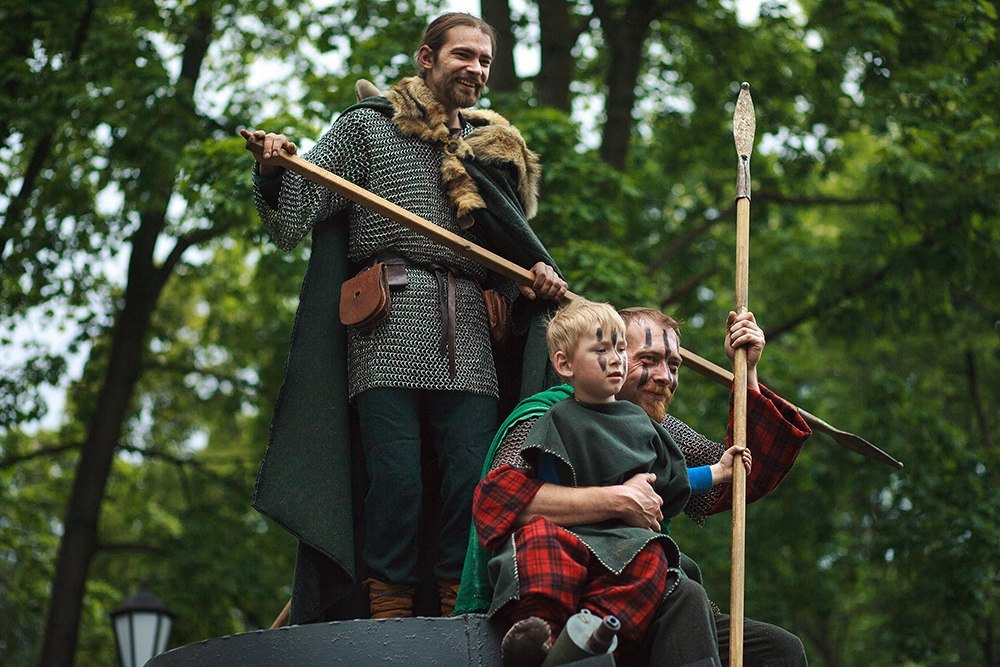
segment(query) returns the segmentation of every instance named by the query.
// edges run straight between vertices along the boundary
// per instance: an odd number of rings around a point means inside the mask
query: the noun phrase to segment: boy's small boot
[[[440,612],[442,617],[449,617],[453,614],[458,594],[460,581],[456,580],[448,580],[441,579],[437,580],[440,605]]]
[[[535,616],[531,616],[515,623],[504,636],[501,645],[502,667],[538,667],[542,664],[553,644],[550,627],[547,622]]]
[[[370,605],[370,619],[413,617],[414,586],[393,584],[370,578],[363,583],[368,590]]]

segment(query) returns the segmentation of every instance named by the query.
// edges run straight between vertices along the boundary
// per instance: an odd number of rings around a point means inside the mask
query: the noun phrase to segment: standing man
[[[493,549],[495,539],[539,516],[566,527],[615,519],[634,526],[656,528],[663,518],[662,503],[647,475],[639,474],[620,485],[605,487],[569,487],[543,481],[520,455],[520,448],[535,421],[554,403],[568,395],[557,388],[524,400],[502,426],[494,441],[495,450],[488,455],[490,471],[477,490],[475,522],[479,540]],[[683,452],[689,467],[725,462],[722,457],[732,438],[731,412],[725,446],[708,440],[666,411],[677,389],[681,363],[678,322],[654,309],[630,308],[620,311],[626,325],[628,363],[624,384],[615,397],[638,404],[651,418],[665,426]],[[765,344],[764,335],[751,312],[739,316],[730,312],[725,341],[726,354],[732,359],[736,347],[747,346],[748,396],[747,445],[753,452],[754,463],[747,480],[747,498],[749,503],[773,491],[788,472],[811,431],[792,406],[758,382],[756,368]],[[747,664],[806,665],[805,654],[800,639],[777,626],[745,619],[744,647]],[[484,579],[485,557],[483,552],[470,543],[458,612],[485,611],[492,593]],[[724,511],[731,507],[731,486],[715,485],[710,493],[693,496],[684,511],[700,525],[705,515]],[[663,609],[647,634],[637,657],[656,656],[666,646],[672,620],[668,609]],[[722,663],[728,664],[729,616],[715,613]],[[692,559],[684,557],[681,566],[694,581],[700,582],[700,572]],[[718,477],[731,479],[731,469]],[[713,469],[713,483],[718,481]]]
[[[243,137],[264,142],[254,178],[257,209],[279,247],[290,249],[313,229],[312,254],[297,315],[289,361],[255,495],[255,504],[301,538],[291,616],[292,623],[321,620],[331,600],[344,592],[344,576],[354,576],[350,493],[337,484],[350,469],[346,407],[348,398],[355,405],[368,485],[363,504],[363,559],[372,618],[412,616],[422,484],[420,432],[432,433],[441,472],[441,532],[435,569],[443,615],[452,610],[467,542],[472,492],[497,422],[498,386],[482,289],[497,286],[511,302],[518,291],[470,260],[267,161],[281,151],[294,155],[298,148],[285,135],[243,130]],[[496,36],[491,26],[468,14],[450,12],[429,23],[415,57],[419,76],[403,79],[383,97],[371,98],[345,111],[304,158],[440,226],[488,248],[535,272],[533,288],[519,288],[526,299],[559,299],[567,288],[549,256],[526,223],[535,211],[539,164],[515,128],[491,111],[461,111],[477,103],[488,80]],[[320,310],[338,311],[339,282],[378,262],[386,264],[392,298],[386,318],[372,328],[346,328],[346,394],[316,370],[317,358],[338,354],[338,343],[329,346],[326,335],[343,336],[343,328]],[[329,373],[344,377],[342,356],[332,362]],[[315,495],[300,494],[304,476]],[[339,523],[323,513],[347,517]],[[331,322],[328,331],[318,318]]]

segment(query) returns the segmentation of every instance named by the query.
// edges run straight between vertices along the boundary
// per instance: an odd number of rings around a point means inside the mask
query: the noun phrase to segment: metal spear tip
[[[737,152],[739,156],[749,158],[753,147],[755,131],[755,113],[751,96],[749,83],[742,82],[734,113],[733,124],[733,132]]]

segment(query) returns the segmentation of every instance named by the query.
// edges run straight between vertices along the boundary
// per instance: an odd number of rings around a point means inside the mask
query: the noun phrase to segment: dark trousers
[[[618,661],[624,667],[684,667],[688,666],[709,667],[718,667],[722,665],[719,655],[714,615],[707,596],[701,585],[680,571],[676,586],[663,600],[657,615],[642,641],[630,649],[621,650]],[[669,577],[678,577],[677,571],[671,571]],[[668,590],[673,582],[668,581]]]
[[[497,401],[492,397],[465,393],[394,388],[374,388],[361,393],[355,399],[358,410],[361,440],[369,484],[364,500],[364,530],[363,559],[375,578],[395,584],[414,584],[418,551],[417,532],[423,488],[420,437],[422,426],[431,433],[441,473],[441,530],[435,576],[441,579],[459,580],[468,543],[473,490],[479,479],[484,459],[497,428]]]
[[[744,646],[744,664],[748,667],[804,667],[808,664],[803,644],[797,636],[778,626],[750,619],[744,618],[743,642]],[[719,653],[724,665],[729,665],[730,615],[715,612],[714,616],[718,637]],[[685,554],[681,554],[681,566],[691,579],[702,583],[701,571],[696,562]]]

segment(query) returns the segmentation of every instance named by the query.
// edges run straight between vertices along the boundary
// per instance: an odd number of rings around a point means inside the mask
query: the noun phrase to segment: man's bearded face
[[[477,103],[482,94],[489,76],[492,59],[492,43],[488,35],[476,28],[468,26],[457,26],[448,31],[447,40],[436,54],[432,54],[433,66],[427,70],[425,80],[439,102],[448,109],[459,109],[471,107]]]
[[[627,400],[638,405],[655,421],[662,422],[678,384],[678,373],[681,362],[679,339],[676,330],[642,319],[627,324],[628,355],[629,359],[625,381],[617,396],[618,400]]]

